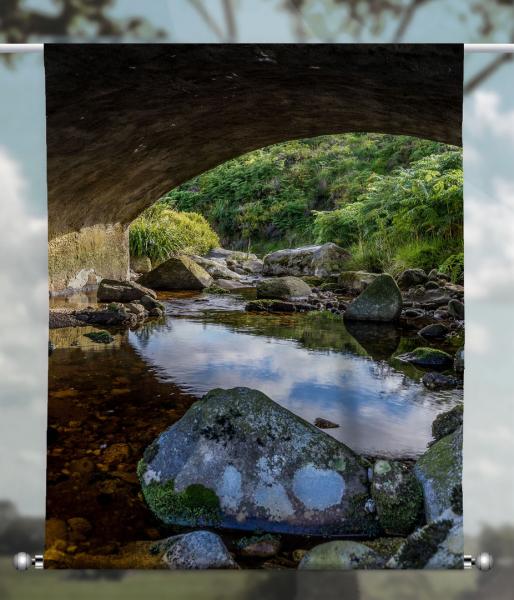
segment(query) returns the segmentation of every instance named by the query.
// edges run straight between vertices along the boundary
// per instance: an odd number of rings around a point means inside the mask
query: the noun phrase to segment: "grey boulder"
[[[256,290],[258,298],[267,299],[278,299],[303,298],[308,296],[311,292],[311,287],[301,279],[296,277],[288,276],[280,277],[262,280],[257,285]]]
[[[380,274],[349,306],[344,315],[345,320],[358,320],[384,322],[395,321],[400,317],[402,306],[402,298],[401,293],[394,279],[388,274]]]
[[[463,429],[461,425],[452,433],[440,439],[435,443],[418,459],[414,468],[414,472],[423,489],[424,498],[425,516],[428,523],[437,519],[444,511],[451,509],[455,512],[459,512],[462,501],[462,459]]]
[[[146,295],[155,298],[156,296],[155,292],[135,282],[125,281],[120,281],[108,279],[104,279],[100,281],[97,293],[97,298],[99,302],[131,302],[139,300]]]
[[[162,560],[168,568],[173,570],[202,569],[235,569],[239,568],[231,556],[221,538],[213,532],[207,531],[195,531],[190,533],[171,537],[158,543],[159,548],[164,550]]]
[[[203,267],[197,264],[194,260],[187,256],[183,255],[170,258],[148,273],[144,274],[139,280],[141,284],[150,286],[153,288],[161,290],[201,290],[210,286],[213,282],[212,278]]]
[[[138,466],[138,473],[147,504],[157,517],[166,524],[207,525],[224,528],[303,534],[332,535],[375,535],[378,527],[375,517],[364,509],[369,496],[367,490],[367,469],[363,461],[349,448],[274,402],[259,391],[246,388],[235,388],[230,390],[214,389],[193,405],[181,419],[158,437],[147,449]]]
[[[313,245],[290,249],[284,249],[266,255],[263,260],[263,275],[287,275],[302,276],[306,275],[324,277],[336,275],[342,271],[350,256],[348,252],[335,244],[330,242],[322,245]]]

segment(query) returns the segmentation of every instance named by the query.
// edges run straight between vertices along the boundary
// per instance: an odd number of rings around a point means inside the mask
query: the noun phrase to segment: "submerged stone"
[[[144,274],[139,280],[141,284],[150,286],[155,289],[164,290],[200,290],[210,286],[213,282],[212,278],[205,269],[188,256],[183,255],[170,258],[148,273]]]
[[[395,461],[379,460],[374,464],[371,488],[372,499],[374,499],[379,520],[386,533],[396,535],[405,535],[411,532],[419,521],[423,510],[423,498],[421,486],[412,472],[402,464]]]
[[[427,522],[435,521],[444,511],[451,509],[459,511],[461,502],[462,468],[462,448],[463,440],[462,425],[452,433],[440,439],[427,450],[418,460],[414,468],[414,472],[423,489],[424,497],[425,514]]]
[[[348,540],[336,540],[316,546],[307,552],[303,557],[298,567],[301,570],[341,570],[364,569],[376,569],[383,568],[386,561],[385,557],[379,554],[364,544]]]
[[[279,552],[281,546],[281,542],[279,537],[268,534],[263,535],[258,535],[250,537],[244,537],[237,541],[236,545],[241,555],[244,556],[266,558],[274,556]]]
[[[154,552],[163,552],[162,560],[169,569],[239,569],[238,565],[235,563],[220,537],[211,531],[195,531],[185,534],[171,537],[154,545]]]
[[[110,333],[104,330],[105,331],[100,331],[90,332],[83,335],[88,338],[97,343],[101,343],[106,344],[113,343],[114,339],[110,334]]]
[[[359,457],[349,448],[274,402],[259,391],[246,388],[236,388],[230,390],[214,389],[189,409],[183,418],[159,436],[146,451],[138,469],[144,495],[150,509],[166,524],[198,525],[207,524],[224,528],[318,535],[373,534],[379,529],[375,517],[364,510],[368,498],[366,469]]]
[[[384,322],[397,320],[400,316],[402,308],[402,298],[401,293],[394,279],[388,274],[381,274],[350,304],[344,315],[345,320],[370,321],[375,321]]]
[[[311,292],[311,288],[302,279],[295,277],[287,276],[263,280],[258,283],[256,289],[258,298],[267,299],[280,299],[285,300],[290,299],[307,297]]]
[[[350,320],[345,322],[346,329],[372,358],[376,360],[388,360],[397,349],[401,338],[400,331],[396,325],[392,323],[387,323],[364,321],[354,321]]]

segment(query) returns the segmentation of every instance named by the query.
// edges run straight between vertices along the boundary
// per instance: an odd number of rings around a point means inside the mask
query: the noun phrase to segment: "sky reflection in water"
[[[321,416],[338,424],[340,428],[325,431],[359,453],[398,457],[413,457],[422,453],[431,439],[431,424],[438,413],[448,409],[463,397],[461,391],[432,392],[383,360],[375,361],[361,351],[322,349],[309,349],[296,339],[284,339],[245,327],[240,328],[221,323],[168,317],[167,322],[141,332],[129,332],[129,342],[147,363],[153,367],[158,377],[173,382],[186,391],[199,397],[211,389],[244,386],[260,390],[277,402],[310,422]],[[272,317],[254,317],[262,322]],[[336,325],[344,330],[344,324]]]

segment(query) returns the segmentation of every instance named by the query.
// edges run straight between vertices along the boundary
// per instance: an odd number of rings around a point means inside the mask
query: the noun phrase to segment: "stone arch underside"
[[[461,145],[463,47],[459,45],[152,45],[91,45],[50,45],[45,47],[47,114],[48,190],[50,291],[56,292],[93,283],[100,277],[126,278],[128,274],[128,224],[164,193],[206,170],[251,150],[288,140],[330,134],[361,131],[411,135]]]

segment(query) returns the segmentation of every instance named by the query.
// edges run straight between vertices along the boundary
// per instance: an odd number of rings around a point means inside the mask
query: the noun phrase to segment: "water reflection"
[[[153,324],[129,333],[128,341],[162,381],[172,382],[189,394],[199,397],[212,388],[246,386],[260,390],[285,407],[311,422],[321,417],[339,424],[340,428],[327,430],[329,434],[350,446],[359,453],[395,457],[415,457],[423,452],[431,438],[431,424],[438,413],[451,407],[462,398],[461,390],[434,392],[425,389],[419,381],[410,377],[395,364],[382,360],[396,350],[400,342],[399,334],[395,329],[356,328],[352,331],[361,342],[357,342],[341,321],[328,321],[303,315],[280,316],[254,315],[242,312],[207,312],[186,318],[168,317],[165,323]]]

